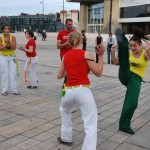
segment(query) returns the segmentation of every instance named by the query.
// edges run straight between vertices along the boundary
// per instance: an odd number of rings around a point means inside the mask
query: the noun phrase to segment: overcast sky
[[[11,16],[15,15],[16,16],[20,15],[20,13],[27,13],[31,14],[42,13],[42,3],[40,3],[42,0],[4,0],[0,0],[0,16]],[[58,12],[63,9],[63,0],[44,0],[42,1],[44,1],[44,12],[45,14],[54,13]],[[74,3],[66,2],[66,0],[64,0],[64,6],[65,10],[78,9],[79,11],[79,3]]]

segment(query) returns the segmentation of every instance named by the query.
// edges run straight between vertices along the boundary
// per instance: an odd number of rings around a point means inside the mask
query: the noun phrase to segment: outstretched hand
[[[146,54],[147,56],[146,57],[148,58],[146,59],[150,61],[150,42],[148,43],[147,44],[145,48],[146,50]]]
[[[23,51],[25,48],[23,47],[19,47],[18,49]]]
[[[103,56],[105,51],[104,45],[101,44],[101,45],[97,47],[97,55],[99,56]]]
[[[72,46],[71,45],[69,41],[67,41],[66,43],[65,41],[65,46],[68,47]]]
[[[146,44],[146,51],[150,51],[150,42]]]

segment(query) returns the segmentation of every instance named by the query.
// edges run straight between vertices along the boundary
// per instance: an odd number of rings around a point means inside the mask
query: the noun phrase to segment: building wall
[[[72,19],[74,24],[77,24],[79,21],[79,16],[78,18],[79,14],[79,11],[77,10],[72,10],[68,11],[68,17]]]
[[[149,4],[150,6],[150,0],[112,0],[112,14],[111,28],[111,32],[114,33],[116,28],[121,27],[122,27],[125,32],[128,33],[132,33],[135,26],[139,26],[144,30],[147,32],[150,32],[150,11]],[[100,3],[103,2],[102,0],[70,0],[73,2],[80,2],[80,29],[86,29],[88,24],[88,10],[89,6],[95,4],[96,2]],[[123,9],[128,7],[130,8],[134,6],[139,7],[137,6],[142,7],[141,5],[148,5],[146,6],[147,12],[146,16],[142,16],[144,17],[138,16],[140,17],[135,16],[134,18],[131,16],[130,15],[127,17],[122,18],[120,15],[121,14]],[[111,0],[104,0],[104,17],[103,24],[103,28],[102,32],[105,33],[109,33],[110,12],[110,2]],[[138,11],[138,9],[140,9],[139,14],[142,9],[143,8],[139,8],[135,10]],[[133,14],[131,10],[132,16]],[[141,13],[140,15],[142,15]],[[94,25],[93,26],[94,28]]]
[[[104,3],[104,20],[103,25],[104,23],[103,27],[103,31],[104,33],[108,33],[109,31],[109,24],[110,12],[109,14],[110,6],[110,0],[105,0]]]
[[[79,11],[77,10],[73,10],[67,11],[65,10],[60,12],[60,16],[61,22],[65,24],[65,20],[70,18],[71,19],[73,20],[73,24],[74,26],[78,25],[79,21]],[[64,17],[64,21],[63,19]]]
[[[83,30],[87,28],[88,18],[88,5],[84,4],[80,4],[80,13],[79,22],[79,26],[80,30]]]
[[[119,6],[119,0],[113,0],[112,3],[112,17],[111,28],[111,32],[114,33],[115,29],[119,27],[120,27],[120,25],[118,21],[120,13]],[[104,3],[104,16],[103,29],[103,33],[109,33],[109,29],[110,13],[110,0],[105,0]]]
[[[132,0],[132,2],[129,0],[123,1],[125,0],[120,0],[119,6],[121,13],[121,15],[118,21],[122,25],[122,29],[127,33],[133,33],[133,31],[135,27],[138,27],[143,28],[141,29],[147,33],[150,33],[150,2],[149,0],[140,0],[142,1],[136,0]]]
[[[119,0],[113,0],[112,7],[112,21],[111,25],[112,29],[111,32],[114,32],[115,28],[120,27],[120,23],[119,25],[118,21],[120,13],[119,6]],[[88,6],[85,1],[84,4],[82,1],[80,4],[80,18],[79,16],[80,20],[79,18],[80,29],[83,30],[81,29],[85,29],[87,28],[88,20]],[[109,26],[110,12],[109,14],[110,10],[110,0],[104,0],[104,16],[103,29],[103,33],[108,33],[109,31]]]
[[[60,11],[60,15],[61,23],[65,24],[65,20],[67,19],[67,11],[65,9],[64,11]]]

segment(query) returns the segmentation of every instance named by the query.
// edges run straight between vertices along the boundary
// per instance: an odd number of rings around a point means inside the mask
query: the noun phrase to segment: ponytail
[[[81,33],[77,32],[71,32],[69,36],[69,43],[74,47],[80,44],[80,42],[82,38],[82,37]]]
[[[149,35],[142,31],[144,30],[140,29],[142,28],[136,27],[133,32],[133,35],[130,39],[130,41],[135,41],[139,43],[140,45],[142,42],[142,40],[146,42],[148,42],[150,39],[150,37],[147,36]]]
[[[33,39],[36,40],[38,38],[35,36],[33,36]]]
[[[35,35],[34,37],[34,32],[32,30],[28,29],[26,32],[35,40],[37,39]]]

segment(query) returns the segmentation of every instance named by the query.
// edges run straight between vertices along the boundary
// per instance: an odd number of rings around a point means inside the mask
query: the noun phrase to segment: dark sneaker
[[[38,87],[36,86],[32,86],[30,85],[26,87],[29,89],[34,89]]]
[[[9,93],[5,92],[1,94],[4,96],[7,96],[8,94]]]
[[[28,86],[26,87],[30,89],[31,89],[31,85],[30,85]]]
[[[16,95],[20,95],[20,93],[18,92],[12,94]]]
[[[37,88],[37,86],[32,86],[32,90],[33,89]]]
[[[126,132],[124,133],[132,134],[132,136],[135,132],[130,128],[127,129],[123,128],[119,128],[119,131]]]
[[[61,139],[61,137],[58,137],[57,139],[60,144],[68,145],[72,145],[74,143],[72,142],[66,142]]]

